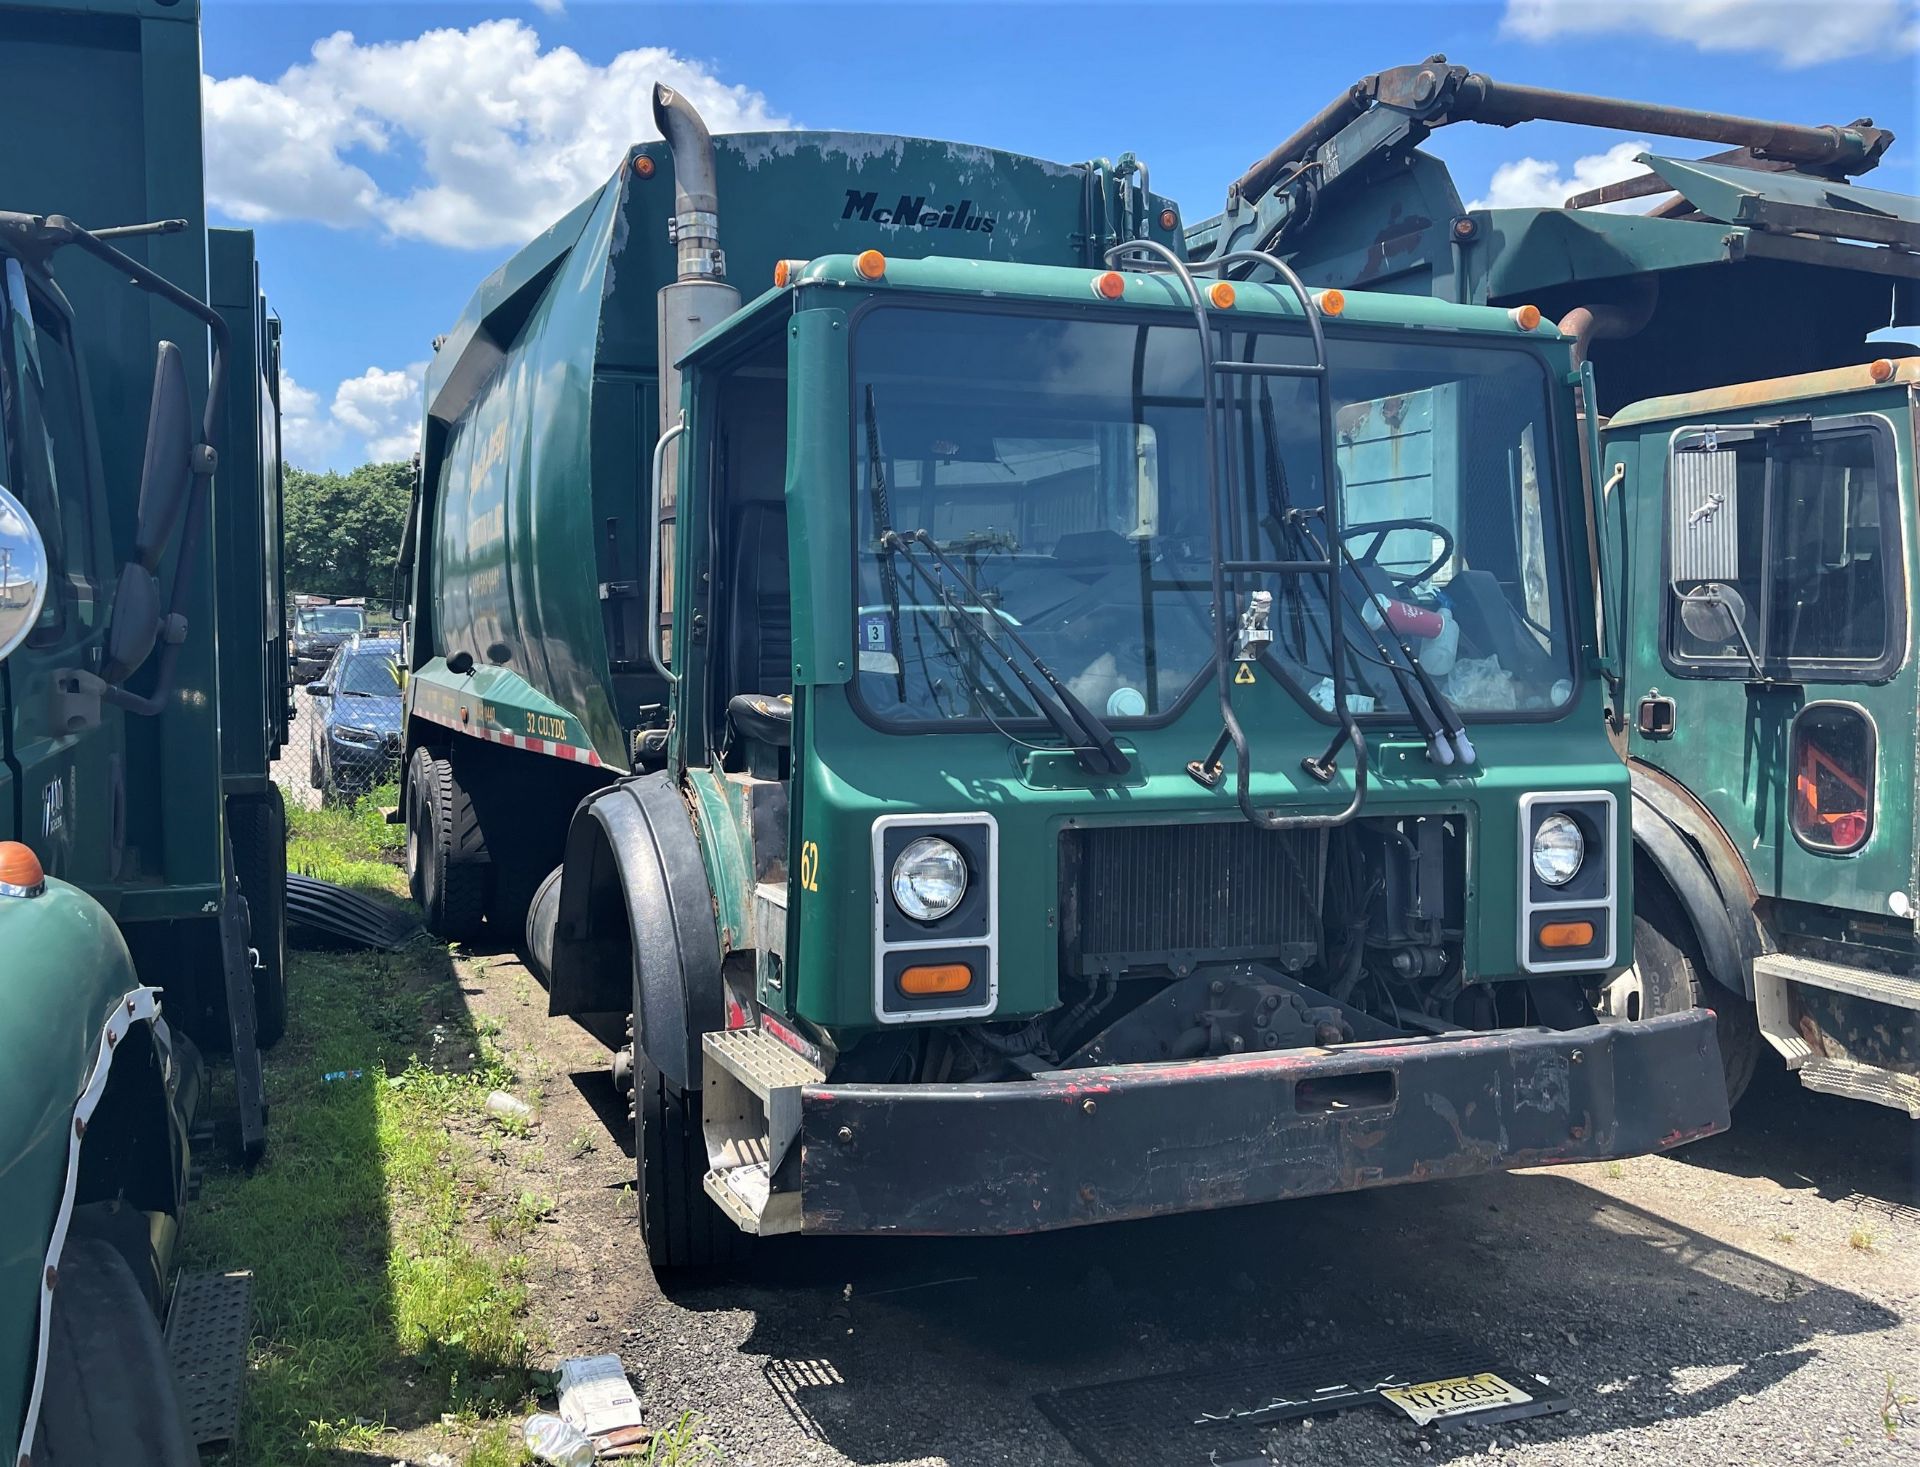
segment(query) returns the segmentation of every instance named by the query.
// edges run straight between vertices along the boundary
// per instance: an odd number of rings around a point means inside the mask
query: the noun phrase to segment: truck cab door
[[[48,590],[36,628],[0,669],[5,702],[7,813],[4,823],[35,850],[49,873],[96,890],[119,875],[123,800],[120,715],[67,718],[54,698],[56,673],[69,669],[98,670],[106,622],[102,569],[109,559],[105,501],[82,366],[66,304],[47,281],[32,278],[16,259],[0,258],[0,357],[4,357],[5,478],[39,527],[48,549]]]
[[[1677,779],[1705,804],[1742,853],[1760,895],[1868,913],[1904,915],[1912,872],[1914,809],[1911,767],[1916,695],[1908,642],[1904,531],[1911,518],[1910,429],[1878,413],[1821,413],[1814,408],[1753,421],[1682,427],[1664,442],[1664,493],[1640,498],[1639,546],[1660,572],[1639,577],[1642,657],[1632,688],[1632,754]],[[1657,445],[1643,440],[1641,464],[1651,470]]]

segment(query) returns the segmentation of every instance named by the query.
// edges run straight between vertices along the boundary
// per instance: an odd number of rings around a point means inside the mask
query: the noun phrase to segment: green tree
[[[414,469],[409,462],[364,464],[348,473],[317,473],[290,467],[286,472],[284,515],[286,581],[289,591],[338,596],[363,595],[380,600],[391,594],[395,566],[409,508]]]

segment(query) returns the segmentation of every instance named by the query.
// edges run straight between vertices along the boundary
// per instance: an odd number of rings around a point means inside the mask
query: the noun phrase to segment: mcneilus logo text
[[[848,189],[842,218],[885,225],[895,224],[926,229],[961,229],[989,234],[993,232],[995,219],[974,210],[971,200],[963,199],[958,204],[930,205],[926,197],[902,195],[891,209],[877,207],[879,200],[878,192]]]

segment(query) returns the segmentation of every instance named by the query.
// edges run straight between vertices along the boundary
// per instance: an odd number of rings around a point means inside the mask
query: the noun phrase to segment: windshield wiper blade
[[[1018,677],[1042,712],[1069,743],[1082,765],[1095,774],[1123,774],[1130,763],[1109,729],[1050,668],[1009,617],[1003,615],[939,547],[927,530],[919,529],[904,533],[888,528],[880,537],[881,549],[896,553],[944,600],[953,593],[914,558],[912,547],[921,546],[975,606],[992,618],[1052,691],[1044,694],[983,626],[964,614],[957,619],[983,647],[991,648]]]

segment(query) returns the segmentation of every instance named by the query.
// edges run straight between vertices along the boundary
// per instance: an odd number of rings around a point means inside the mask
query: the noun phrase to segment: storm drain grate
[[[1430,1334],[1226,1362],[1220,1366],[1047,1391],[1034,1396],[1035,1404],[1093,1467],[1237,1467],[1268,1462],[1264,1449],[1274,1425],[1307,1415],[1368,1405],[1394,1410],[1380,1394],[1382,1389],[1492,1372],[1534,1398],[1443,1420],[1439,1425],[1497,1423],[1564,1410],[1569,1401],[1530,1374],[1523,1374],[1452,1335]]]
[[[197,1447],[235,1441],[251,1328],[250,1298],[253,1275],[249,1269],[226,1272],[182,1274],[177,1281],[166,1327],[168,1351],[186,1423]]]

